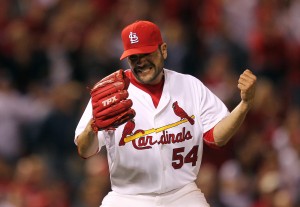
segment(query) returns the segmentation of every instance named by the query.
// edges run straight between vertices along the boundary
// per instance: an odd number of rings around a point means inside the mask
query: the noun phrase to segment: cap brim
[[[158,45],[154,45],[156,46],[148,46],[136,48],[129,49],[123,52],[123,53],[120,58],[120,60],[122,60],[127,57],[131,55],[140,54],[151,53],[157,50],[158,49]]]

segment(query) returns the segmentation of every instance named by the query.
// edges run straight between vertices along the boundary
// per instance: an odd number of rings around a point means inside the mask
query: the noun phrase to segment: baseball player
[[[101,207],[130,207],[134,206],[151,207],[159,206],[168,207],[208,207],[209,205],[200,189],[196,186],[195,182],[200,167],[204,142],[211,146],[220,147],[226,144],[238,129],[244,120],[247,113],[253,104],[255,93],[256,76],[248,69],[241,74],[237,84],[241,95],[241,101],[231,113],[221,100],[217,97],[199,80],[192,76],[183,74],[164,68],[164,62],[167,57],[167,45],[162,39],[160,30],[154,23],[147,21],[137,21],[124,28],[121,35],[124,47],[124,51],[120,59],[127,58],[130,69],[125,70],[121,69],[98,82],[91,91],[91,98],[79,122],[75,132],[75,140],[80,156],[87,158],[98,153],[102,147],[106,145],[110,174],[112,191],[102,200]]]

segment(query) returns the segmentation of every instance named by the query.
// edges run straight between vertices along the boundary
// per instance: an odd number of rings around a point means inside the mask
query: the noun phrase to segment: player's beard
[[[162,74],[161,74],[163,70],[163,67],[159,67],[158,69],[155,65],[148,65],[148,66],[141,68],[136,68],[132,69],[135,71],[133,73],[138,82],[142,83],[143,84],[156,84],[160,82]]]
[[[151,85],[158,84],[161,80],[163,76],[164,60],[164,59],[161,54],[159,61],[155,65],[154,63],[148,60],[147,59],[147,63],[142,65],[143,66],[137,66],[132,69],[133,74],[138,82],[142,83],[143,84],[149,84]]]

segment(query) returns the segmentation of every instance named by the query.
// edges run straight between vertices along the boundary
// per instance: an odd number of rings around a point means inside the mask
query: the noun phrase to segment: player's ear
[[[168,44],[164,43],[160,45],[160,49],[163,57],[165,60],[167,57],[167,45]]]

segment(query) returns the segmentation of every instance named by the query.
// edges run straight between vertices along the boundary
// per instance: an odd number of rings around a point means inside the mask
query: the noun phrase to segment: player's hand
[[[238,87],[240,90],[240,92],[242,103],[244,103],[247,107],[249,110],[252,106],[254,101],[256,86],[257,77],[248,69],[246,69],[240,76],[238,82]]]

